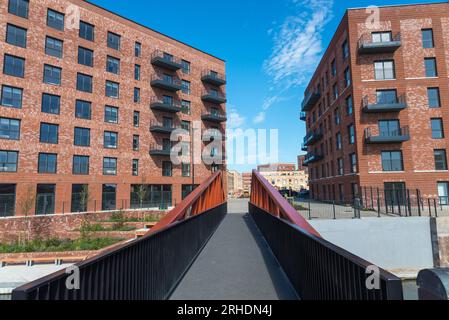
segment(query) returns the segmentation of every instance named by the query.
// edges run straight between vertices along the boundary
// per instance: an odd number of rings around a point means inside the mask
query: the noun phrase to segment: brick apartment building
[[[365,9],[349,9],[343,18],[306,91],[302,107],[301,119],[307,122],[307,135],[304,140],[303,150],[308,152],[305,162],[309,167],[311,193],[315,199],[350,201],[360,193],[360,187],[375,187],[385,190],[386,197],[392,198],[406,189],[420,189],[423,196],[440,197],[443,204],[447,204],[449,176],[447,161],[448,135],[444,130],[449,130],[449,3],[424,4],[380,7],[379,23],[372,23],[374,15]]]
[[[176,166],[170,162],[170,134],[176,127],[192,131],[194,121],[200,121],[202,130],[215,128],[225,133],[225,62],[217,58],[85,1],[76,0],[0,0],[1,103],[0,108],[0,216],[21,215],[22,204],[32,198],[34,203],[30,213],[41,214],[63,213],[90,210],[110,210],[133,207],[140,184],[146,186],[144,203],[150,206],[170,206],[180,202],[187,193],[212,173],[218,166],[184,164]],[[90,201],[79,200],[87,194]]]
[[[261,172],[272,171],[296,171],[296,166],[295,164],[285,163],[275,163],[271,164],[260,165],[257,167],[257,171]]]

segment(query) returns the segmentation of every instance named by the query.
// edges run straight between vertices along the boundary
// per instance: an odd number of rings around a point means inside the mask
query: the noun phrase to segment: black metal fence
[[[66,281],[69,275],[63,270],[54,274],[15,289],[12,295],[12,300],[160,300],[167,299],[199,253],[220,224],[227,211],[227,203],[216,208],[173,225],[159,232],[111,250],[79,264],[80,286],[79,290],[67,290]]]
[[[403,300],[403,294],[402,283],[400,279],[384,270],[379,269],[379,288],[370,290],[366,283],[372,284],[368,278],[367,271],[369,267],[376,267],[364,260],[320,238],[311,235],[288,223],[250,204],[250,213],[279,262],[301,299],[308,300]]]

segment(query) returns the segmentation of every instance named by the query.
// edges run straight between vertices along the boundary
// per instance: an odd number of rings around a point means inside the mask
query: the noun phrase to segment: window
[[[333,86],[333,97],[334,101],[338,99],[339,96],[338,83],[335,83]]]
[[[135,64],[134,71],[134,76],[135,80],[141,80],[141,66],[137,64]]]
[[[444,133],[443,122],[442,118],[433,118],[435,119],[431,119],[431,125],[432,135],[432,139],[444,139]]]
[[[115,74],[120,74],[120,60],[116,58],[109,56],[107,58],[106,67],[106,71]]]
[[[133,123],[134,127],[139,127],[140,121],[140,112],[138,111],[134,111],[133,116]]]
[[[4,151],[0,150],[0,172],[17,172],[18,160],[18,152],[16,151]]]
[[[48,26],[57,30],[63,31],[64,29],[64,14],[61,13],[50,9],[48,9],[47,14],[47,26]]]
[[[334,59],[331,64],[331,74],[334,78],[336,76],[337,72],[336,63],[335,59]]]
[[[117,107],[107,106],[105,106],[105,122],[112,123],[118,123],[118,115],[119,111]]]
[[[50,37],[46,37],[45,49],[45,53],[48,55],[59,58],[62,58],[63,54],[63,41]]]
[[[80,20],[80,24],[79,37],[89,41],[94,41],[94,35],[95,27],[91,24],[81,21]]]
[[[59,114],[60,112],[60,96],[44,93],[42,97],[42,102],[41,111],[45,113],[55,114]]]
[[[78,175],[88,175],[89,173],[89,163],[90,159],[89,156],[83,156],[75,155],[73,158],[73,174]]]
[[[172,175],[172,162],[167,161],[163,161],[162,164],[162,176],[165,177],[171,177]]]
[[[7,75],[24,78],[25,66],[25,59],[23,58],[18,57],[6,54],[5,53],[4,60],[3,73]]]
[[[41,153],[39,154],[38,165],[38,173],[42,173],[53,174],[57,173],[57,155],[55,154]]]
[[[379,130],[379,135],[382,136],[388,137],[401,135],[401,132],[399,120],[381,120],[378,122]]]
[[[115,210],[116,208],[116,199],[117,185],[111,184],[104,184],[102,188],[102,210],[104,211]]]
[[[344,75],[345,79],[345,87],[349,87],[351,84],[351,74],[349,66],[345,71]]]
[[[133,159],[132,164],[132,174],[133,176],[137,176],[139,175],[138,171],[139,173],[139,160],[137,159]]]
[[[134,103],[140,103],[141,99],[140,88],[134,88]]]
[[[106,96],[112,98],[119,98],[119,83],[114,82],[110,81],[106,81]]]
[[[141,45],[141,43],[137,42],[135,42],[135,57],[140,57],[141,55],[142,50]]]
[[[423,29],[422,32],[422,34],[423,48],[434,48],[434,44],[433,31],[432,29]]]
[[[29,6],[29,0],[9,0],[8,7],[8,12],[23,18],[28,18]]]
[[[139,151],[139,135],[133,135],[133,151]]]
[[[344,174],[344,159],[342,158],[338,158],[337,165],[338,163],[338,171],[337,169],[338,175],[343,176]]]
[[[7,23],[7,27],[6,42],[12,45],[18,46],[24,48],[26,48],[27,38],[27,30],[23,28],[14,25],[8,24]]]
[[[435,166],[435,170],[443,171],[444,170],[448,170],[447,161],[446,150],[442,149],[438,150],[434,150]]]
[[[374,63],[375,71],[375,79],[378,80],[388,80],[395,79],[395,72],[394,61],[390,60],[385,60],[387,61],[378,61]]]
[[[106,175],[117,175],[117,158],[111,158],[105,157],[103,160],[103,174]]]
[[[334,112],[334,117],[335,123],[336,125],[340,125],[341,122],[340,111],[338,107]]]
[[[40,142],[45,143],[53,144],[57,144],[58,142],[58,132],[59,126],[54,124],[42,123],[41,122],[40,131]]]
[[[391,42],[392,40],[392,34],[389,30],[388,32],[373,32],[372,35],[372,42],[375,43],[380,43]]]
[[[190,112],[191,108],[191,102],[186,100],[182,100],[181,105],[181,112],[184,114],[189,115],[191,111]]]
[[[182,129],[190,132],[190,122],[188,121],[181,121],[181,127]]]
[[[15,215],[16,192],[16,185],[14,184],[0,184],[0,199],[2,199],[2,203],[0,207],[0,216],[4,217],[13,216]]]
[[[190,94],[191,92],[190,85],[191,85],[189,81],[183,80],[182,81],[182,93],[186,94]]]
[[[342,138],[341,133],[337,133],[336,138],[336,148],[337,150],[341,150],[342,148]]]
[[[79,47],[78,50],[78,62],[79,64],[91,67],[93,67],[93,54],[94,54],[92,50],[83,47]]]
[[[120,50],[120,46],[121,38],[120,36],[111,32],[108,32],[107,39],[107,45],[108,47],[116,50]]]
[[[185,177],[190,177],[191,167],[191,166],[192,165],[188,164],[183,163],[182,166],[182,176]]]
[[[383,171],[388,172],[403,171],[402,151],[386,151],[381,153]]]
[[[182,198],[183,200],[193,192],[198,186],[199,185],[182,185]]]
[[[357,157],[355,153],[354,153],[349,156],[350,160],[350,172],[353,173],[357,173]]]
[[[104,147],[108,149],[117,149],[118,135],[118,133],[114,132],[105,131],[104,134]]]
[[[75,127],[74,132],[74,144],[75,146],[88,147],[90,146],[90,129],[86,128]]]
[[[23,91],[22,89],[8,86],[2,86],[1,99],[1,105],[3,106],[17,108],[21,108],[22,106],[22,99]]]
[[[187,60],[182,60],[181,62],[182,68],[182,72],[185,74],[190,74],[191,69],[191,65],[190,62],[186,61]]]
[[[47,84],[57,85],[61,85],[61,80],[62,70],[61,68],[49,65],[44,65],[44,69],[43,82]]]
[[[355,142],[355,129],[354,125],[349,125],[351,126],[348,126],[349,144],[354,144]]]
[[[87,75],[79,73],[77,75],[77,90],[80,91],[91,93],[92,93],[92,76]]]
[[[20,125],[21,121],[20,120],[7,118],[0,117],[0,139],[15,140],[19,140],[20,136]]]
[[[84,101],[82,100],[76,100],[75,107],[75,116],[76,118],[90,120],[91,118],[91,102]]]
[[[54,214],[55,210],[55,195],[56,185],[52,184],[37,184],[36,207],[36,215],[47,215]]]
[[[349,47],[348,42],[346,39],[342,45],[342,50],[343,60],[346,60],[349,56]]]
[[[426,58],[424,59],[425,71],[425,76],[428,77],[437,77],[438,75],[436,62],[436,58]]]
[[[377,99],[377,103],[380,104],[393,104],[398,102],[397,93],[398,92],[394,89],[389,89],[391,90],[378,90],[376,91]]]
[[[439,88],[428,88],[427,91],[428,96],[428,100],[429,108],[439,108],[441,107],[440,96]]]
[[[89,192],[88,185],[86,184],[73,184],[72,186],[71,207],[71,212],[73,213],[77,213],[86,212],[88,208],[89,196]]]
[[[349,96],[346,100],[346,105],[347,115],[352,115],[353,113],[353,101],[352,96]]]

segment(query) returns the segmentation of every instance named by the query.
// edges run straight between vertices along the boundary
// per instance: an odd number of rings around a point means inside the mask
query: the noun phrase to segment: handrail
[[[256,170],[253,171],[251,193],[250,203],[279,218],[286,220],[300,228],[300,229],[320,238],[322,237],[290,204],[261,174]]]

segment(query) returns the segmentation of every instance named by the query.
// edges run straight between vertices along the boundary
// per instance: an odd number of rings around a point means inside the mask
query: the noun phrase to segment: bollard
[[[436,218],[438,218],[437,206],[436,199],[433,199],[434,203],[435,215]]]

